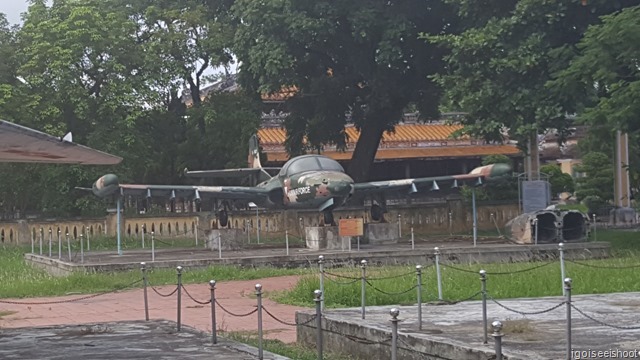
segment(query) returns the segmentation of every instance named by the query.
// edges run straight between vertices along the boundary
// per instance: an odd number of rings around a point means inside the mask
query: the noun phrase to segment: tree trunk
[[[371,168],[381,139],[385,129],[386,119],[376,118],[366,122],[360,129],[360,134],[349,165],[348,174],[353,178],[355,182],[363,182],[368,180]]]

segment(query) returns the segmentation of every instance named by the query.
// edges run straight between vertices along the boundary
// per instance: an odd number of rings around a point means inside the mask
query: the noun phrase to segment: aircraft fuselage
[[[264,205],[268,207],[288,209],[306,209],[331,210],[344,204],[353,193],[354,186],[354,182],[352,178],[343,172],[337,171],[315,170],[311,170],[289,175],[279,175],[258,185],[258,186],[268,188],[273,195],[269,197],[269,203]]]

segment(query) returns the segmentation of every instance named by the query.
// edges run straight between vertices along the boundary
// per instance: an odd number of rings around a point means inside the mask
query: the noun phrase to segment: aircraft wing
[[[74,143],[66,137],[61,139],[36,130],[6,121],[0,120],[0,162],[15,162],[83,164],[84,165],[114,165],[121,162],[122,158]]]
[[[134,195],[150,197],[161,196],[169,198],[181,197],[195,199],[203,199],[208,198],[242,200],[240,199],[252,200],[256,200],[268,197],[268,191],[263,188],[254,187],[232,186],[202,186],[180,185],[158,185],[136,184],[119,184],[116,174],[108,174],[98,179],[93,185],[92,191],[96,196],[103,197],[119,194],[122,195]]]
[[[485,179],[494,178],[508,173],[511,169],[509,165],[505,164],[494,164],[476,168],[467,174],[431,177],[368,182],[354,184],[354,195],[363,194],[379,193],[391,191],[406,191],[409,193],[414,193],[425,189],[432,190],[439,190],[440,186],[445,186],[456,187],[461,186],[465,183],[471,183],[474,185]]]

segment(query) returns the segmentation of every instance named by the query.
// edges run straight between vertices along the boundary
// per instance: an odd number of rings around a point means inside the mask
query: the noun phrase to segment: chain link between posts
[[[256,305],[255,309],[247,313],[243,314],[237,314],[232,312],[228,310],[218,302],[217,298],[215,301],[215,304],[221,308],[224,312],[232,316],[237,317],[246,317],[251,315],[257,312],[258,310],[257,306]]]
[[[131,287],[143,281],[140,279],[125,286],[117,288],[112,290],[80,297],[72,299],[41,302],[25,302],[4,300],[0,300],[0,303],[18,305],[48,305],[64,303],[68,303],[80,301],[98,297],[104,295],[114,293]]]
[[[388,292],[380,289],[375,286],[374,286],[367,278],[366,283],[376,291],[377,291],[385,295],[393,296],[398,295],[402,295],[414,290],[419,286],[417,284],[410,288],[406,290],[399,292]],[[426,285],[422,284],[420,285],[424,286]]]
[[[269,312],[265,306],[261,309],[266,313],[273,319],[279,323],[280,323],[287,326],[301,326],[306,325],[317,319],[317,315],[313,315],[310,319],[304,322],[300,323],[295,322],[293,323],[287,322],[278,318],[270,312]]]
[[[566,301],[563,301],[549,308],[543,310],[537,311],[533,311],[529,312],[521,311],[508,307],[505,305],[499,302],[492,297],[487,292],[487,297],[493,302],[500,307],[508,311],[516,313],[522,315],[536,315],[550,312],[559,308],[567,303]]]
[[[535,266],[529,268],[507,272],[491,272],[487,271],[485,275],[507,275],[521,273],[531,271],[548,266],[556,262],[546,262],[546,263]],[[457,267],[447,264],[441,264],[441,266],[450,268],[457,271],[465,272],[469,273],[478,274],[478,270],[470,270]]]
[[[354,284],[360,281],[360,278],[354,278],[353,280],[345,282],[337,281],[336,280],[329,277],[325,277],[327,280],[338,285],[349,285]],[[325,274],[327,274],[326,271]]]
[[[583,316],[590,320],[591,320],[603,326],[609,327],[622,330],[639,330],[640,326],[621,326],[609,324],[595,318],[587,314],[578,308],[573,304],[570,306]]]
[[[179,287],[177,284],[175,288],[171,293],[167,294],[164,294],[162,293],[153,286],[149,284],[148,284],[151,289],[158,295],[162,297],[170,297],[174,295],[177,291]]]
[[[206,305],[211,303],[211,299],[210,299],[206,301],[200,301],[194,298],[187,290],[184,286],[185,285],[182,285],[182,289],[183,289],[185,294],[193,301],[198,304],[202,305]]]

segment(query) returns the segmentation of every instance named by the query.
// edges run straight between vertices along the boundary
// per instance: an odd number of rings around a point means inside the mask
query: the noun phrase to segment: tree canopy
[[[599,16],[614,12],[638,1],[590,1],[585,5],[575,0],[552,1],[520,0],[483,2],[481,7],[477,2],[468,0],[453,1],[463,22],[468,27],[460,33],[425,37],[428,41],[448,48],[452,52],[445,56],[447,70],[435,77],[447,92],[444,105],[468,113],[462,122],[466,125],[465,132],[493,141],[502,141],[506,132],[524,148],[532,135],[554,127],[560,134],[559,141],[563,141],[570,125],[566,115],[575,113],[578,105],[570,99],[573,95],[549,84],[556,74],[571,64],[576,53],[576,46],[589,26],[599,22]]]
[[[260,125],[260,94],[284,91],[294,95],[286,100],[287,149],[291,155],[320,150],[329,145],[346,146],[345,126],[354,126],[361,131],[348,171],[356,181],[366,180],[383,132],[392,131],[406,110],[418,110],[423,121],[438,117],[445,110],[466,112],[464,132],[493,141],[503,141],[505,133],[524,146],[532,134],[551,128],[559,130],[561,142],[571,127],[568,115],[595,128],[587,154],[599,151],[610,154],[611,136],[615,130],[628,131],[634,147],[640,132],[639,78],[640,8],[637,0],[569,0],[551,1],[529,0],[447,0],[425,1],[320,0],[313,2],[297,0],[260,1],[244,0],[31,0],[22,25],[12,27],[0,13],[0,117],[60,136],[71,130],[75,141],[124,157],[123,164],[105,171],[117,173],[122,180],[153,183],[178,183],[184,168],[197,169],[244,165],[246,140]],[[0,170],[7,175],[0,186],[0,212],[7,214],[41,211],[53,214],[81,214],[105,206],[70,189],[92,183],[106,169],[95,167],[1,164]],[[204,91],[215,77],[224,77],[237,58],[242,91],[224,93]],[[631,175],[639,175],[637,155],[632,151]],[[577,189],[588,197],[584,182]],[[593,195],[606,200],[608,194]]]
[[[12,28],[0,16],[0,117],[60,136],[71,130],[75,141],[123,157],[123,163],[112,168],[15,164],[2,164],[3,173],[7,174],[0,189],[0,212],[8,216],[34,211],[55,215],[89,214],[93,210],[103,212],[105,207],[100,201],[73,190],[76,186],[88,186],[106,171],[116,173],[122,181],[158,183],[178,183],[185,166],[194,169],[242,164],[246,157],[245,140],[242,152],[228,150],[238,148],[238,139],[247,139],[259,127],[260,111],[255,101],[244,93],[220,94],[213,92],[205,96],[200,90],[209,82],[214,68],[229,66],[233,60],[230,52],[233,29],[232,21],[222,10],[228,5],[226,1],[202,3],[198,1],[56,0],[49,6],[44,0],[33,0],[25,16],[23,26]],[[183,94],[189,94],[192,101],[190,108],[183,103]]]
[[[330,143],[344,148],[346,140],[345,126],[348,118],[361,131],[348,171],[356,181],[366,180],[380,140],[385,131],[392,130],[409,104],[417,104],[424,118],[437,117],[440,90],[429,77],[442,69],[442,50],[418,40],[418,33],[440,34],[448,32],[456,24],[449,7],[443,1],[375,1],[369,0],[313,1],[267,1],[237,0],[232,8],[240,22],[236,35],[234,51],[241,60],[241,75],[243,85],[250,89],[266,92],[277,92],[283,88],[295,88],[295,95],[287,101],[291,114],[287,120],[287,148],[292,155],[304,152],[303,139],[308,139],[310,150],[317,150]]]

